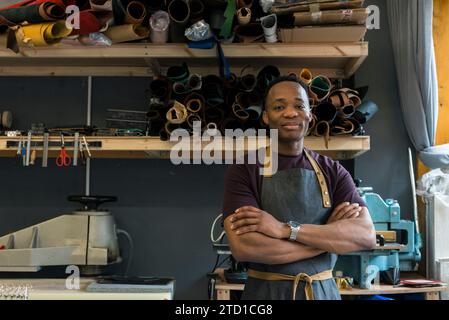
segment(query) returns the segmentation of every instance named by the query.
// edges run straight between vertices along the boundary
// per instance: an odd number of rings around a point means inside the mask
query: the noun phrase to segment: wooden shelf
[[[153,74],[151,67],[154,59],[162,67],[186,61],[191,71],[206,74],[218,72],[216,49],[189,49],[186,44],[154,44],[141,43],[137,44],[120,44],[109,47],[90,47],[78,45],[61,44],[49,47],[25,48],[18,54],[4,48],[0,49],[0,75],[6,76],[149,76]],[[295,43],[223,44],[224,55],[229,59],[233,71],[239,74],[243,66],[250,64],[255,68],[269,64],[276,64],[283,73],[298,72],[301,67],[309,67],[314,74],[321,74],[334,78],[346,78],[352,76],[368,55],[368,42],[357,42],[355,43]]]
[[[90,150],[94,158],[157,158],[168,159],[173,146],[178,145],[178,147],[190,145],[192,150],[194,144],[198,150],[201,150],[211,142],[203,141],[200,146],[191,139],[184,140],[179,144],[175,141],[162,141],[157,137],[97,137],[94,136],[85,138],[89,143],[101,145],[101,147],[90,146]],[[337,137],[332,137],[326,149],[324,138],[316,137],[307,137],[305,140],[305,146],[320,153],[331,157],[337,160],[351,159],[362,154],[370,149],[370,138],[367,136],[341,136]],[[21,137],[0,137],[0,157],[16,157],[17,147],[11,144],[20,141]],[[50,140],[49,157],[56,157],[60,149],[58,145],[61,139],[57,136],[51,136]],[[32,148],[36,150],[39,159],[42,155],[42,137],[34,136],[32,140]],[[244,148],[237,149],[237,151],[245,151],[257,149],[256,138],[252,137],[245,140]],[[233,141],[221,138],[218,144],[222,148],[216,149],[226,155],[226,150],[232,150]],[[72,151],[73,137],[65,137],[65,141],[68,151]],[[258,147],[263,147],[266,143],[266,139],[259,138],[259,142]],[[234,158],[236,154],[232,154],[226,158]]]

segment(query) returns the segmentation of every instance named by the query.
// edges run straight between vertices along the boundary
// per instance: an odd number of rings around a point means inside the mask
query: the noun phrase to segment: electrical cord
[[[212,224],[211,229],[210,235],[212,243],[216,243],[222,240],[225,234],[225,230],[224,232],[223,230],[219,237],[215,239],[214,236],[214,232],[215,226],[218,220],[222,218],[223,214],[219,214],[215,219]]]
[[[134,246],[132,238],[128,232],[122,229],[117,229],[117,235],[123,234],[127,239],[129,244],[129,249],[128,260],[124,276],[127,277],[128,275],[132,260],[133,256]]]

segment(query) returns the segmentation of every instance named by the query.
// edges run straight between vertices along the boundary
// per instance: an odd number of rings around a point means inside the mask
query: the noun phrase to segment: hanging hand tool
[[[79,132],[76,132],[74,136],[74,147],[73,162],[73,166],[77,166],[78,160],[78,156],[79,138]]]
[[[62,133],[61,136],[61,150],[59,155],[56,160],[56,162],[57,166],[62,167],[66,167],[70,165],[71,163],[71,159],[68,155],[65,148],[64,137]]]
[[[17,156],[20,159],[18,160],[22,160],[22,137],[21,139],[18,143]]]
[[[84,146],[84,147],[86,150],[89,158],[91,158],[91,154],[88,143],[87,144],[86,138],[84,135],[82,138]]]
[[[49,133],[44,133],[43,140],[43,152],[42,163],[42,167],[47,167],[48,163],[48,156],[49,138]]]
[[[30,164],[30,156],[31,146],[32,132],[30,131],[29,130],[28,134],[26,150],[26,164],[24,165],[29,166]]]
[[[26,154],[27,152],[26,143],[24,139],[22,142],[22,153],[21,151],[22,157],[22,165],[25,166],[26,166]]]

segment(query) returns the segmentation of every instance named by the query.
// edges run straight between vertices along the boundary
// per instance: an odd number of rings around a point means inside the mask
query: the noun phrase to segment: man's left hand
[[[250,206],[245,206],[236,210],[231,219],[231,229],[236,232],[237,235],[241,235],[250,232],[259,232],[273,238],[282,239],[288,238],[290,233],[290,228],[285,224],[279,221],[270,214],[260,209]]]

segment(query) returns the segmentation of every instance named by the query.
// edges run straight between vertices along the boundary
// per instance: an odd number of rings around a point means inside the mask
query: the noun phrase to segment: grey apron
[[[300,168],[296,168],[276,172],[272,177],[264,178],[262,182],[261,209],[271,214],[281,222],[296,221],[302,224],[325,224],[333,208],[324,208],[322,193],[315,171]],[[259,271],[284,274],[294,276],[300,273],[305,273],[311,276],[327,270],[332,270],[337,260],[337,254],[325,253],[309,259],[281,265],[270,265],[255,263],[248,263],[248,268]],[[277,281],[269,281],[248,277],[242,297],[243,300],[292,300],[292,281],[281,280]],[[341,298],[334,279],[316,281],[312,283],[315,300],[340,300]],[[296,300],[305,300],[305,282],[301,280],[296,291]]]

